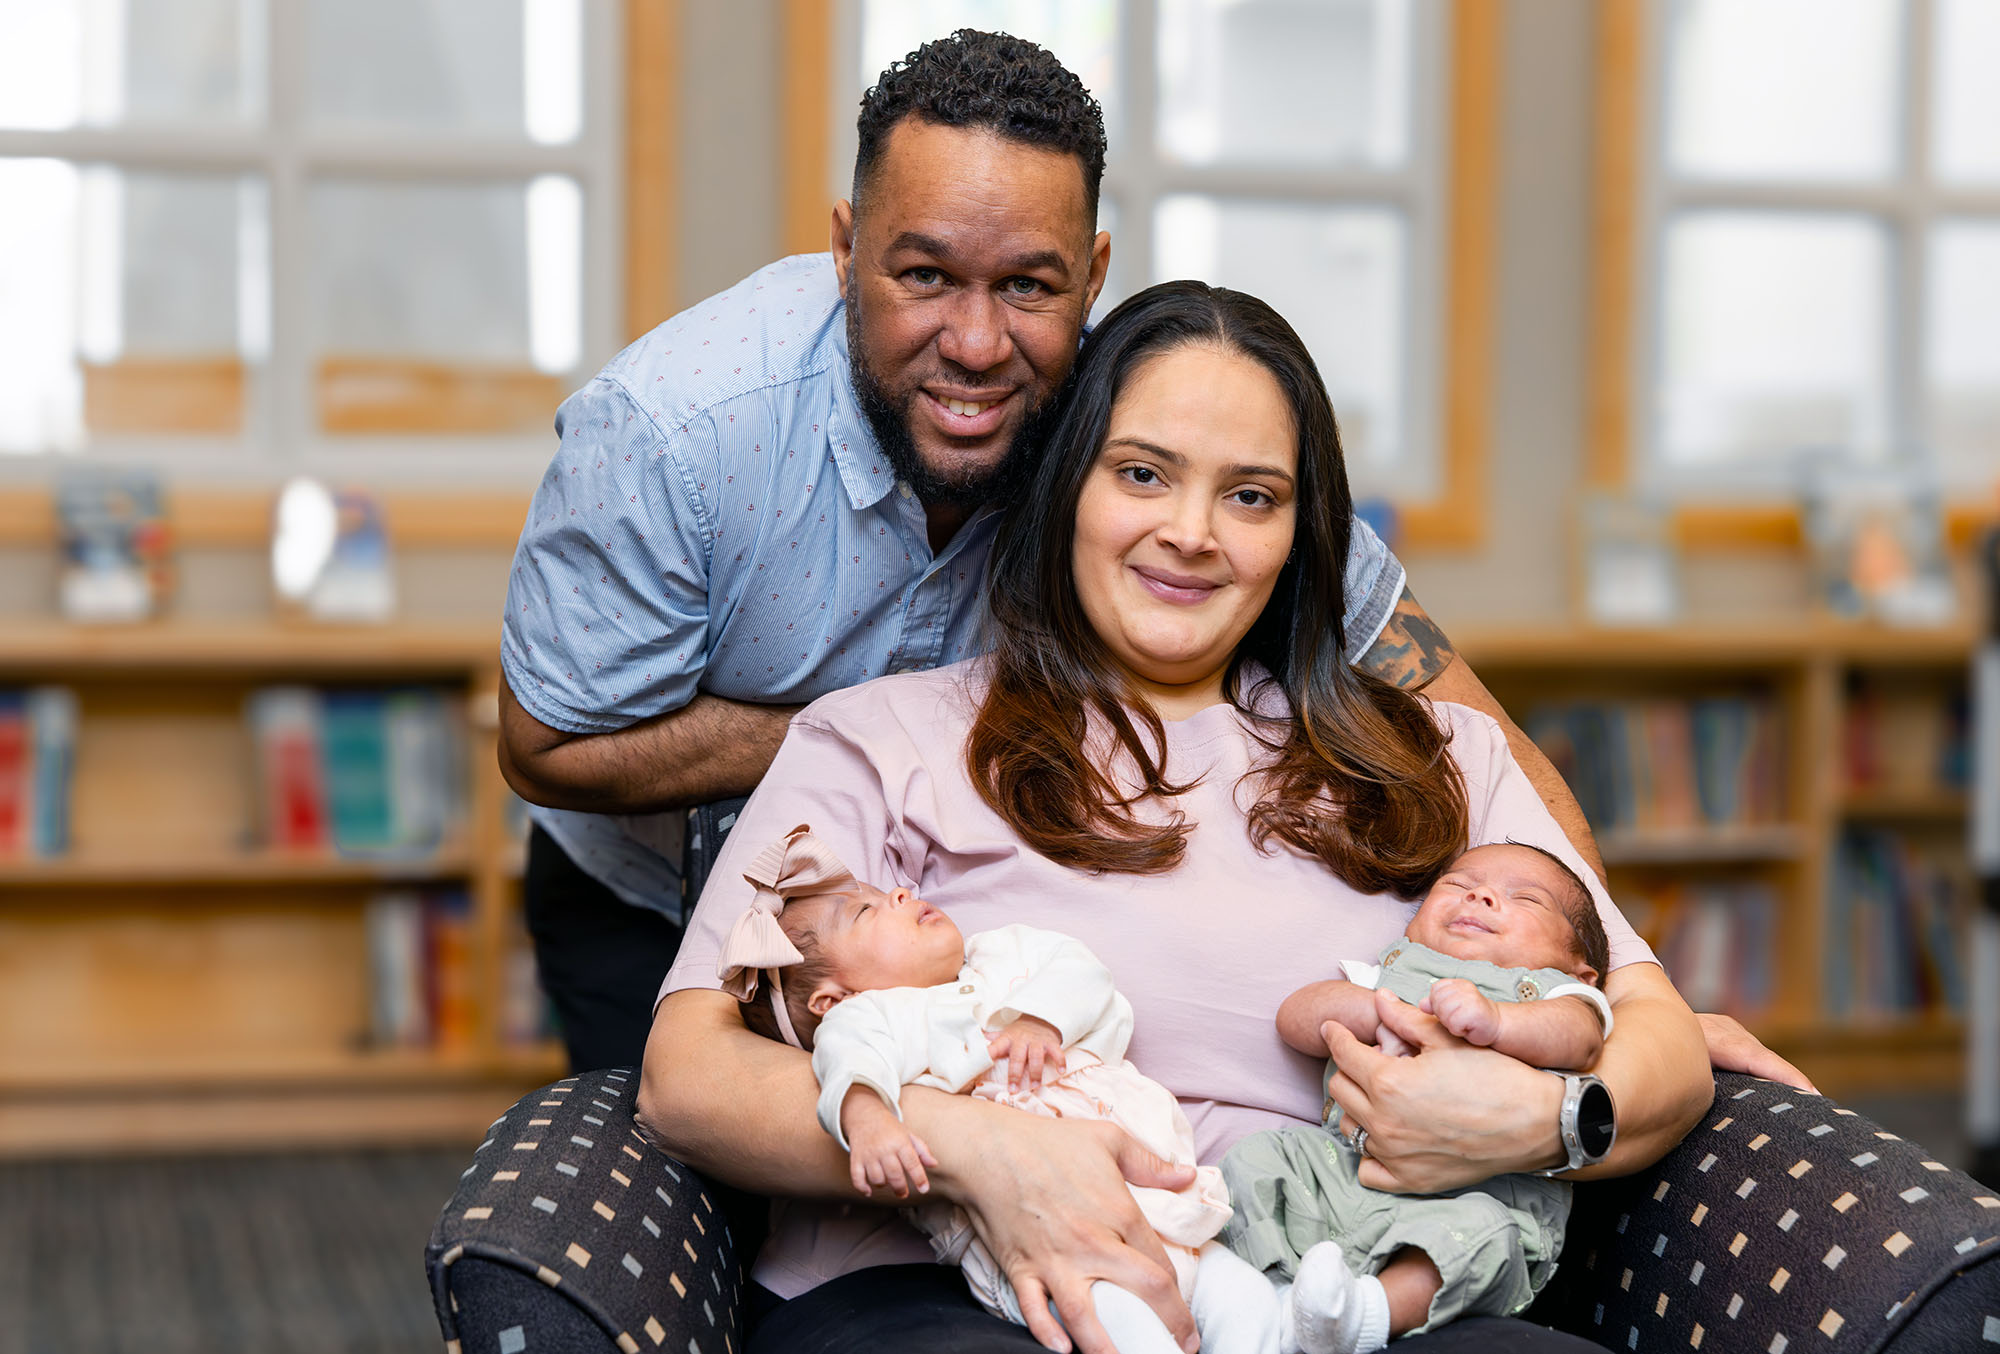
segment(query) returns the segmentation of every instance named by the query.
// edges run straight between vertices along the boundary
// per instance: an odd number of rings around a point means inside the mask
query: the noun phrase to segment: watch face
[[[1582,1088],[1577,1114],[1577,1127],[1581,1147],[1592,1161],[1600,1159],[1611,1149],[1615,1136],[1615,1119],[1611,1094],[1601,1083],[1593,1082]]]

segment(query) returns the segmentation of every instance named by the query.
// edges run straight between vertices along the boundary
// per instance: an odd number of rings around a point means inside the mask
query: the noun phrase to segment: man
[[[952,662],[978,652],[979,588],[998,513],[1046,433],[1109,259],[1109,237],[1094,228],[1105,146],[1100,111],[1077,79],[1032,43],[968,31],[928,45],[886,74],[862,105],[852,198],[832,210],[832,255],[784,259],[662,325],[619,355],[558,413],[561,446],[534,500],[514,564],[504,633],[501,762],[509,783],[535,805],[525,902],[539,962],[576,1068],[638,1063],[658,984],[679,942],[678,808],[749,792],[769,765],[794,709],[821,694],[883,673]],[[1404,587],[1402,566],[1360,522],[1347,570],[1349,658],[1382,677],[1490,712],[1565,830],[1594,861],[1588,827],[1559,775],[1509,720]]]

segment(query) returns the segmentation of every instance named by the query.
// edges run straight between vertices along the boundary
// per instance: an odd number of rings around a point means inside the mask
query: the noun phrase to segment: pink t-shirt
[[[754,893],[742,873],[757,851],[806,822],[859,877],[881,887],[907,886],[948,913],[967,935],[1017,922],[1072,935],[1100,956],[1135,1012],[1129,1060],[1178,1096],[1193,1126],[1201,1162],[1214,1163],[1239,1138],[1253,1131],[1320,1120],[1322,1061],[1289,1050],[1274,1028],[1277,1008],[1292,990],[1333,975],[1340,957],[1374,954],[1401,934],[1414,906],[1393,896],[1359,894],[1312,858],[1276,841],[1263,852],[1250,839],[1244,814],[1255,796],[1242,777],[1267,755],[1238,711],[1221,704],[1166,726],[1168,780],[1200,780],[1177,801],[1189,828],[1184,864],[1169,875],[1096,875],[1056,864],[1023,845],[978,795],[965,768],[964,748],[985,670],[977,660],[932,671],[882,678],[819,699],[796,717],[770,772],[736,823],[711,875],[661,993],[719,986],[717,962],[725,935]],[[1472,845],[1509,838],[1549,848],[1590,885],[1609,936],[1612,967],[1653,960],[1547,811],[1491,718],[1466,706],[1434,704],[1466,783]],[[787,1297],[854,1267],[928,1259],[923,1238],[883,1209],[788,1204],[754,1270],[758,1281]]]

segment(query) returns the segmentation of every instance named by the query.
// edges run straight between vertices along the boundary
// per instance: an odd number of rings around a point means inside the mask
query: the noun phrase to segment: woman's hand
[[[1814,1094],[1818,1091],[1799,1069],[1766,1047],[1734,1018],[1721,1014],[1697,1013],[1712,1067],[1720,1070],[1736,1072],[1781,1083]]]
[[[1193,1182],[1193,1168],[1168,1164],[1110,1123],[1054,1120],[955,1096],[958,1108],[983,1111],[962,1116],[965,1129],[933,1174],[943,1189],[969,1212],[979,1236],[1014,1287],[1029,1331],[1049,1350],[1070,1351],[1073,1344],[1087,1354],[1115,1354],[1115,1347],[1095,1315],[1089,1289],[1096,1280],[1109,1280],[1146,1300],[1189,1354],[1200,1346],[1196,1330],[1163,1247],[1126,1184],[1176,1190]]]
[[[1562,1093],[1561,1079],[1491,1050],[1476,1047],[1446,1031],[1438,1020],[1385,991],[1376,992],[1377,1012],[1384,1031],[1393,1031],[1417,1049],[1417,1057],[1394,1058],[1360,1041],[1336,1023],[1326,1029],[1330,1052],[1340,1069],[1327,1085],[1346,1123],[1368,1129],[1367,1157],[1360,1165],[1359,1182],[1369,1187],[1395,1193],[1432,1193],[1473,1184],[1499,1174],[1552,1167],[1563,1162],[1556,1129]]]

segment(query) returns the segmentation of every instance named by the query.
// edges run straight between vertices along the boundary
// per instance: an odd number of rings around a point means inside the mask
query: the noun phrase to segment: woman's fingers
[[[1072,1344],[1043,1285],[1031,1274],[1009,1275],[1026,1325],[1032,1335],[1044,1347],[1060,1354],[1069,1354]]]
[[[1714,1013],[1697,1013],[1697,1019],[1700,1024],[1712,1066],[1720,1070],[1737,1072],[1781,1083],[1817,1095],[1817,1089],[1798,1068],[1766,1047],[1734,1018]]]
[[[1172,1190],[1179,1190],[1193,1183],[1196,1174],[1193,1166],[1169,1162],[1114,1125],[1096,1125],[1116,1136],[1110,1146],[1119,1169],[1127,1182],[1134,1185]]]

